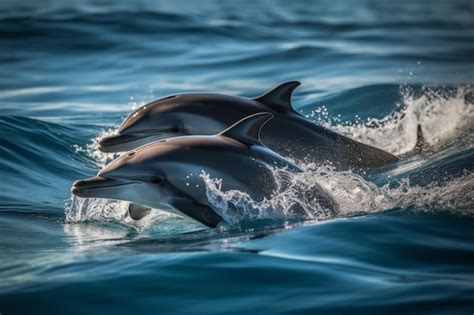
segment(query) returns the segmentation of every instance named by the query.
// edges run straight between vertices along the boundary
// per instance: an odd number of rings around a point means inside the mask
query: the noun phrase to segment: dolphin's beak
[[[133,182],[115,179],[110,179],[99,176],[89,178],[75,181],[72,186],[71,191],[74,195],[81,197],[101,197],[101,192],[104,192],[104,190],[133,183]]]
[[[126,144],[140,139],[144,137],[142,136],[137,136],[117,134],[115,135],[107,136],[103,138],[99,141],[99,150],[103,152],[108,153],[128,150],[129,149],[125,147]]]

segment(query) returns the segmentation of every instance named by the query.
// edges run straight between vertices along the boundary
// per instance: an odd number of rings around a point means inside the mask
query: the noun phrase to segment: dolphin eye
[[[162,177],[155,177],[157,178],[153,178],[151,181],[151,183],[156,184],[158,185],[162,183],[163,179]]]
[[[134,151],[130,152],[126,155],[128,156],[131,156],[135,155],[136,152]]]

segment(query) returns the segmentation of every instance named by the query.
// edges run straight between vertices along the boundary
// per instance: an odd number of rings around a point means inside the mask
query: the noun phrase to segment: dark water
[[[31,3],[5,0],[0,3],[0,314],[166,313],[233,314],[245,313],[372,314],[471,314],[474,310],[474,175],[473,131],[474,127],[474,4],[469,1],[260,1],[195,1],[149,2],[78,1],[68,4],[55,0]],[[71,200],[69,190],[73,180],[94,175],[109,157],[99,154],[94,145],[100,136],[114,129],[132,108],[158,97],[180,92],[211,91],[249,97],[258,95],[276,83],[295,79],[303,82],[294,99],[294,106],[309,118],[363,142],[378,146],[404,158],[396,165],[365,178],[349,173],[339,173],[326,166],[308,166],[303,180],[318,182],[334,196],[341,209],[337,218],[323,221],[317,215],[291,220],[260,210],[261,219],[210,231],[187,219],[156,212],[141,224],[124,220],[125,202]],[[409,152],[415,144],[417,124],[421,124],[429,147],[418,153]],[[216,188],[214,193],[232,197]]]

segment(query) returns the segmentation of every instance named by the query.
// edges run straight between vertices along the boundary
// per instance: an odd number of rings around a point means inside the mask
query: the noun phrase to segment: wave
[[[0,116],[0,143],[3,145],[0,147],[1,165],[2,169],[8,172],[16,172],[24,170],[40,173],[48,173],[50,177],[60,176],[73,172],[73,175],[84,174],[84,165],[91,167],[91,158],[87,155],[74,155],[76,148],[82,146],[87,142],[83,139],[87,134],[88,128],[82,128],[85,126],[66,126],[41,120],[16,116]],[[79,162],[72,165],[70,160],[64,157],[72,157],[74,162]]]
[[[64,197],[63,190],[68,190],[73,179],[81,177],[91,171],[90,157],[83,155],[76,155],[72,144],[82,142],[80,129],[29,118],[12,116],[0,116],[0,167],[3,183],[0,198],[3,202],[0,208],[8,209],[12,207],[30,210],[39,206],[50,208],[53,204],[63,203]]]

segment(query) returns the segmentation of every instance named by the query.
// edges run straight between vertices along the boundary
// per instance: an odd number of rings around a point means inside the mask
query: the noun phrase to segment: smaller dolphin
[[[151,207],[190,217],[209,227],[216,227],[222,219],[214,205],[209,202],[203,180],[199,175],[204,171],[213,177],[222,178],[222,190],[237,190],[248,193],[252,199],[257,201],[270,197],[278,187],[270,167],[284,167],[293,172],[301,171],[297,166],[264,146],[258,138],[263,125],[273,116],[269,113],[258,113],[244,119],[218,134],[210,136],[187,136],[177,137],[147,144],[116,159],[102,169],[96,177],[76,181],[71,190],[74,195],[84,197],[108,198],[134,202],[128,212],[133,219],[140,219],[148,213]],[[320,187],[315,187],[308,195],[326,209],[332,212],[337,211],[337,205],[329,195]]]
[[[254,99],[249,99],[219,94],[201,93],[172,95],[152,102],[141,107],[130,114],[120,126],[117,134],[102,139],[99,144],[99,149],[104,152],[115,152],[132,150],[146,143],[172,137],[187,135],[212,135],[217,133],[247,116],[261,112],[270,112],[275,116],[265,127],[262,131],[262,142],[271,149],[281,155],[299,161],[322,163],[329,161],[339,169],[368,168],[380,167],[398,160],[396,156],[377,148],[355,141],[335,132],[311,122],[293,110],[291,103],[291,97],[294,89],[301,84],[295,80],[281,84],[263,95]]]

